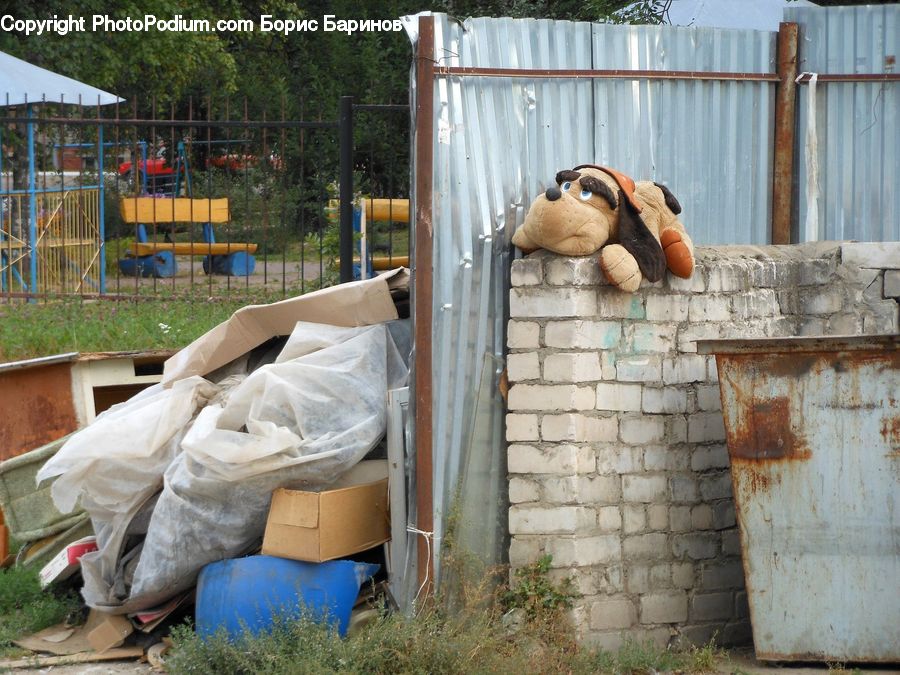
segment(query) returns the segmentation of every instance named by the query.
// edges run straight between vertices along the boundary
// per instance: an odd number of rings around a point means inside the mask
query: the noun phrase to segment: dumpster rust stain
[[[881,434],[885,441],[890,447],[889,456],[900,456],[900,417],[886,417],[882,419]]]
[[[789,396],[743,402],[739,403],[746,405],[748,413],[743,424],[734,424],[730,440],[732,459],[761,463],[773,461],[806,460],[812,456],[806,441],[791,423],[791,412]]]

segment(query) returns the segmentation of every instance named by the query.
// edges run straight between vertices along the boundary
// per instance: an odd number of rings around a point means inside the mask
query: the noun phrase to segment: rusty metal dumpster
[[[900,662],[900,345],[900,335],[835,338],[806,338],[698,341],[698,352],[716,356],[756,655],[761,660],[859,662]]]

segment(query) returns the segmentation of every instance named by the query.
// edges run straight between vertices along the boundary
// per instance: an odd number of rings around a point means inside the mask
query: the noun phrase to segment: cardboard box
[[[80,566],[80,558],[86,553],[97,550],[96,537],[88,536],[71,543],[66,546],[57,554],[40,570],[39,577],[41,586],[45,587],[51,583],[71,577]]]
[[[205,375],[239,357],[273,337],[290,335],[298,321],[303,321],[349,327],[377,324],[399,318],[389,291],[409,287],[409,272],[404,268],[399,268],[367,280],[346,283],[267,305],[252,305],[237,310],[229,319],[213,328],[167,360],[164,365],[163,383],[167,388],[176,380],[195,375]]]
[[[125,640],[134,630],[132,623],[125,615],[103,614],[102,619],[98,625],[89,632],[87,638],[90,645],[96,652],[103,652],[123,644]]]
[[[284,489],[276,490],[273,495],[262,547],[262,554],[311,562],[323,562],[369,549],[390,539],[390,522],[388,508],[388,465],[386,460],[361,461],[327,489],[318,492]]]

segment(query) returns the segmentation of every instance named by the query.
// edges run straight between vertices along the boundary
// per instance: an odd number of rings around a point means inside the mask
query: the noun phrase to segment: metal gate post
[[[796,121],[796,81],[798,66],[798,23],[782,22],[779,27],[777,42],[777,71],[779,79],[776,89],[774,128],[773,190],[771,244],[791,244],[791,223],[793,207],[794,148]]]
[[[339,243],[340,265],[340,282],[345,283],[353,280],[353,148],[353,96],[342,96],[340,100],[339,119],[339,145],[340,173],[339,180],[340,184],[339,193],[340,236]]]

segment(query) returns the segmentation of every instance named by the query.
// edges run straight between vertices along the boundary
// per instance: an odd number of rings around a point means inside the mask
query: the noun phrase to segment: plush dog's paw
[[[635,259],[624,247],[618,244],[612,244],[601,250],[599,263],[602,271],[609,282],[624,291],[633,292],[639,288],[642,279],[642,275]]]
[[[689,278],[692,274],[694,266],[694,258],[688,246],[683,240],[681,233],[674,229],[667,229],[662,232],[660,236],[660,241],[665,253],[668,268],[677,276],[684,278]]]

